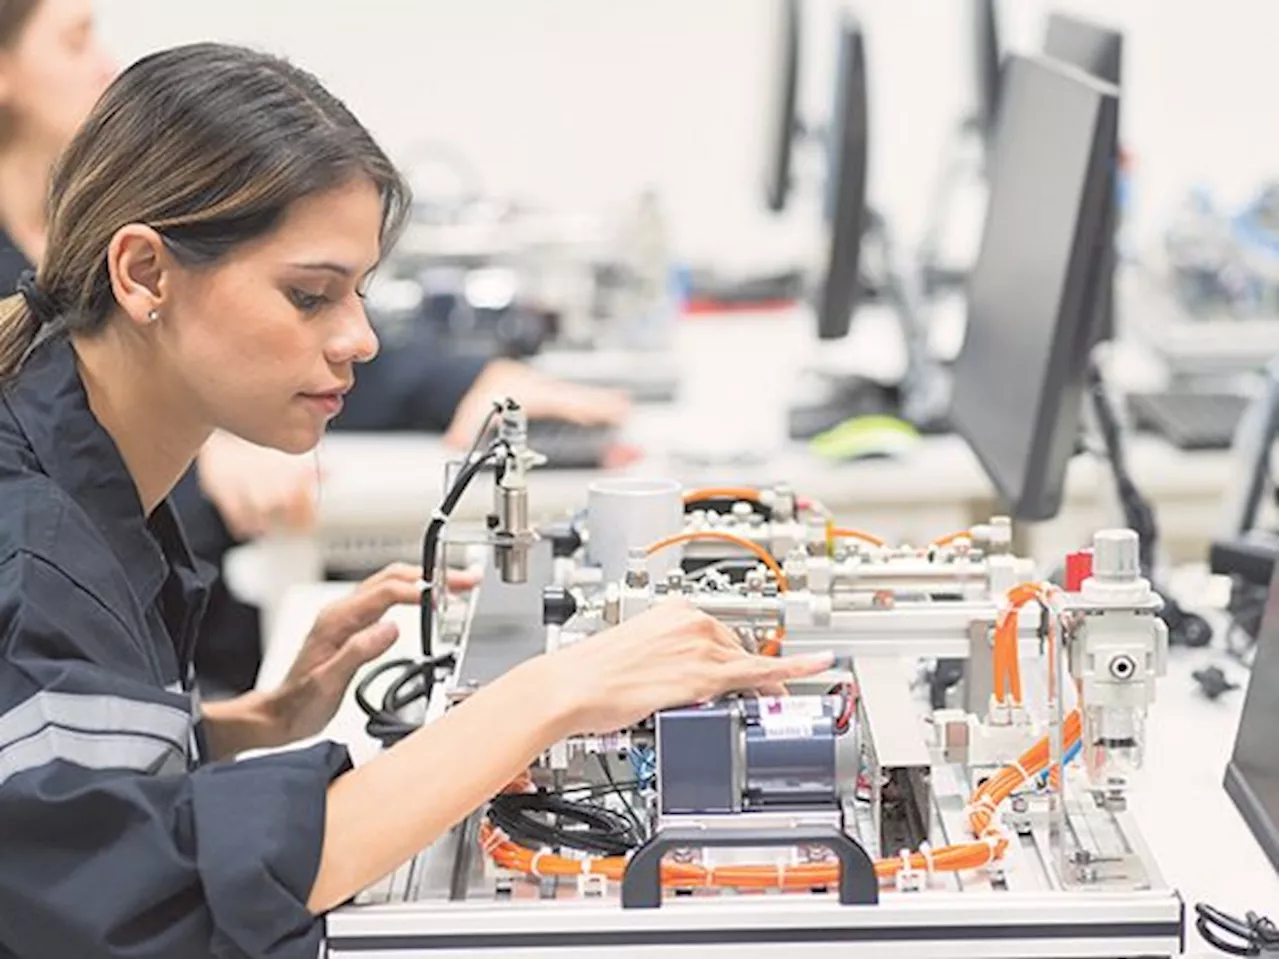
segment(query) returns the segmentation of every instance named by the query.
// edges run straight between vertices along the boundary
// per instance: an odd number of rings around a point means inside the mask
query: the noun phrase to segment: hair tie
[[[16,285],[16,292],[22,295],[30,312],[40,326],[51,322],[59,315],[59,309],[54,299],[41,289],[38,283],[35,271],[28,269],[21,274]]]

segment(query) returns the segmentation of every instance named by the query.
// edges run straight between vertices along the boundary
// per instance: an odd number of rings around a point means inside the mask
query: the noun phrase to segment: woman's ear
[[[131,321],[140,326],[148,325],[163,315],[168,292],[172,284],[172,271],[176,265],[160,234],[151,227],[134,223],[120,228],[112,237],[107,254],[107,263],[112,288],[116,301]]]

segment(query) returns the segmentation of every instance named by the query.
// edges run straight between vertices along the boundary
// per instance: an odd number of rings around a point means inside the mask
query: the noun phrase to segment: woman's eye
[[[328,298],[322,294],[313,294],[293,287],[289,292],[289,298],[295,307],[304,312],[316,312],[328,302]]]

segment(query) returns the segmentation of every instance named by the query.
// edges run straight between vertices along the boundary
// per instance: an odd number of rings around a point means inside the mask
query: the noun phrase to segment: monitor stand
[[[948,290],[963,289],[978,252],[986,211],[988,190],[985,166],[985,150],[979,123],[974,117],[959,123],[943,151],[944,162],[934,186],[928,208],[929,214],[917,255],[917,270],[925,296],[929,298]]]
[[[799,378],[788,409],[788,433],[791,439],[808,440],[852,418],[867,416],[901,416],[900,386],[909,367],[908,347],[894,305],[879,298],[877,302],[860,302],[853,316],[847,337],[835,340],[817,340]]]

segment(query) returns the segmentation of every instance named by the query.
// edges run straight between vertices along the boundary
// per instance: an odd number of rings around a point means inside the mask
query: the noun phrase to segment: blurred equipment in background
[[[1240,393],[1232,379],[1261,370],[1277,353],[1277,312],[1280,307],[1280,236],[1277,232],[1277,184],[1273,181],[1260,186],[1254,199],[1237,212],[1225,212],[1217,208],[1204,190],[1193,191],[1174,215],[1164,233],[1162,249],[1151,256],[1146,284],[1157,288],[1148,308],[1125,313],[1126,329],[1168,369],[1174,387],[1188,391],[1221,392],[1223,384]]]
[[[898,271],[891,237],[884,219],[868,204],[869,124],[868,81],[864,31],[858,21],[847,15],[840,20],[832,118],[827,135],[828,155],[824,202],[827,254],[818,272],[812,298],[820,350],[808,375],[807,395],[789,410],[789,434],[796,439],[813,439],[861,418],[897,418],[901,416],[903,390],[909,387],[915,333],[905,281]],[[873,330],[877,347],[898,340],[904,353],[903,361],[887,371],[858,349],[855,340]],[[837,348],[826,344],[853,339]]]
[[[922,290],[927,297],[964,288],[981,233],[987,183],[991,173],[991,146],[998,118],[1003,50],[995,0],[967,0],[970,27],[968,49],[972,70],[973,108],[956,126],[942,154],[942,165],[934,188],[916,259]]]

